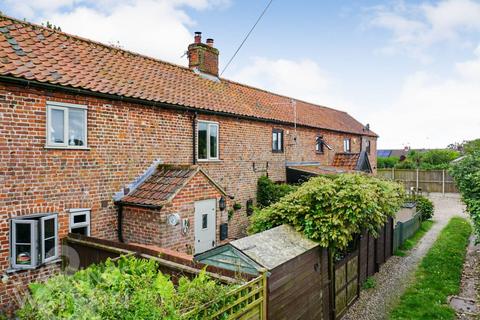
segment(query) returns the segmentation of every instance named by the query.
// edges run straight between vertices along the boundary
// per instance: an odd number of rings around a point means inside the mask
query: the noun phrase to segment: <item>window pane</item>
[[[45,251],[45,259],[55,256],[55,238],[53,238],[44,241]]]
[[[55,236],[55,223],[53,217],[52,219],[44,220],[44,238],[49,238]]]
[[[208,214],[203,214],[202,217],[202,229],[206,229],[208,226]]]
[[[50,142],[53,143],[64,143],[64,110],[52,109],[50,111],[51,118],[49,132],[50,130]]]
[[[15,249],[16,255],[15,259],[15,263],[21,265],[29,265],[32,263],[31,250],[31,245],[16,245]]]
[[[22,244],[28,243],[26,244],[31,243],[31,224],[20,223],[16,222],[18,223],[15,223],[16,243],[24,243]]]
[[[86,222],[86,216],[88,215],[84,214],[81,214],[83,215],[75,215],[73,218],[73,223],[79,223]]]
[[[68,129],[69,127],[68,138],[68,144],[72,146],[85,146],[85,111],[83,110],[71,108],[68,114],[69,118],[68,120],[69,124]]]
[[[278,134],[275,132],[273,132],[272,139],[272,149],[274,150],[278,150]]]
[[[219,157],[218,156],[218,126],[216,125],[210,125],[210,157],[215,158]]]
[[[85,227],[72,228],[71,231],[71,233],[84,235],[88,235],[88,229],[85,225]]]
[[[198,158],[201,159],[207,159],[207,124],[205,123],[199,122],[198,127]]]
[[[283,132],[279,132],[278,135],[278,144],[277,148],[278,150],[282,150],[283,148]]]

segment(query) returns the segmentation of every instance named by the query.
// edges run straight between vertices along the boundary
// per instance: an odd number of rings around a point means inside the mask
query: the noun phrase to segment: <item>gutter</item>
[[[121,101],[130,103],[163,108],[167,109],[176,110],[196,112],[208,115],[216,115],[240,119],[293,126],[294,123],[279,120],[269,119],[252,116],[242,115],[221,111],[216,111],[196,108],[175,104],[171,104],[163,102],[158,102],[141,99],[122,96],[113,94],[96,92],[95,91],[54,84],[46,83],[2,75],[0,77],[0,81],[8,83],[24,85],[28,87],[36,87],[51,90],[58,90],[77,95],[87,95],[101,98],[111,100]],[[311,125],[298,124],[297,126],[319,130],[318,129],[330,132],[352,134],[360,136],[369,136],[378,138],[379,136],[375,134],[360,133],[310,126]]]

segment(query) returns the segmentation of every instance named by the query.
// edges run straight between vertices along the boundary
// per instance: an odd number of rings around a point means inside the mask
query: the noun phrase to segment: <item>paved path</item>
[[[367,320],[384,319],[388,319],[388,314],[391,309],[396,303],[410,282],[419,263],[435,241],[439,233],[453,216],[461,216],[466,217],[463,206],[458,195],[454,194],[448,194],[444,196],[440,194],[432,194],[428,197],[432,199],[435,205],[434,223],[432,227],[419,242],[416,247],[411,250],[407,256],[403,257],[392,256],[381,268],[380,270],[374,277],[376,281],[376,287],[372,289],[362,290],[359,298],[353,306],[348,311],[342,319],[345,320],[358,320],[363,319]]]

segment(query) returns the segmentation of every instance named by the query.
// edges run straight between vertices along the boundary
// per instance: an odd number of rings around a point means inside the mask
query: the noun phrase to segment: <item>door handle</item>
[[[215,240],[213,240],[212,243],[212,247],[216,246],[215,245]]]

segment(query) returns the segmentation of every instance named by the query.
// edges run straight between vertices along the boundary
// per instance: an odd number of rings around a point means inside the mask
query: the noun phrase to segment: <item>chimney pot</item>
[[[210,38],[209,37],[206,41],[207,45],[211,47],[213,47],[214,43],[214,39]]]
[[[196,33],[195,31],[194,42],[196,44],[202,43],[201,42],[201,35],[202,33],[198,31]]]

